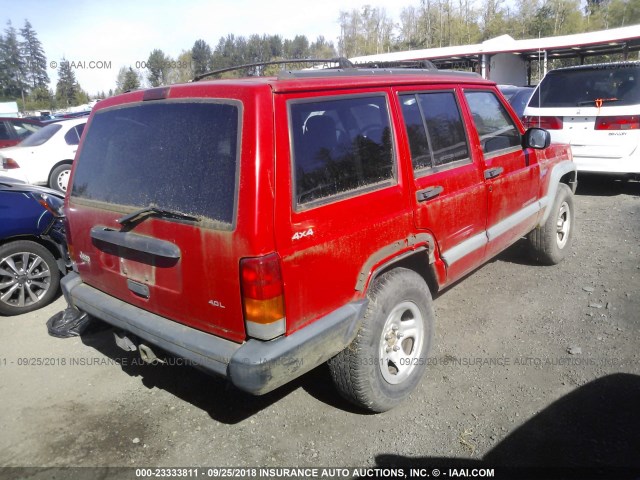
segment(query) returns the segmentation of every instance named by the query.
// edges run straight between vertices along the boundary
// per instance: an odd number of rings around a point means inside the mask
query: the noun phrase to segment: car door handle
[[[496,177],[503,173],[504,169],[503,167],[498,167],[494,168],[491,168],[484,171],[484,178],[487,179],[491,179]]]
[[[418,202],[425,201],[434,198],[438,196],[443,192],[444,188],[441,186],[433,186],[416,192]]]

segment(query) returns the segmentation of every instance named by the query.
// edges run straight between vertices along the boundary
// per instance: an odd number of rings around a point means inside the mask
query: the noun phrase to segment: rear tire
[[[70,174],[71,168],[71,164],[62,164],[57,167],[51,172],[49,180],[49,184],[50,188],[54,189],[63,193],[66,193],[68,185]]]
[[[20,240],[3,245],[0,249],[0,314],[9,316],[23,314],[40,308],[51,302],[59,289],[60,279],[60,273],[56,260],[49,250],[37,243],[32,241]]]
[[[374,412],[384,412],[396,406],[409,396],[419,383],[425,371],[433,334],[434,316],[430,291],[424,279],[414,271],[397,267],[378,278],[368,292],[369,304],[361,327],[353,343],[328,362],[334,383],[342,396],[356,405]]]
[[[544,265],[552,265],[557,264],[565,258],[570,250],[573,237],[574,227],[574,214],[573,195],[571,189],[564,183],[559,184],[557,193],[548,218],[544,225],[535,229],[528,234],[528,239],[532,248],[532,255],[535,260]]]

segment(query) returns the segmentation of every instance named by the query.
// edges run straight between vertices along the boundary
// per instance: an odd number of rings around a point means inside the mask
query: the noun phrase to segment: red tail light
[[[283,284],[280,267],[280,261],[278,255],[274,253],[266,256],[242,259],[240,263],[240,270],[244,316],[248,335],[253,337],[267,340],[283,334],[285,330],[285,320],[283,290]]]
[[[523,116],[523,125],[527,128],[535,127],[542,128],[549,130],[559,130],[563,128],[563,117],[551,116]]]
[[[2,161],[2,165],[5,170],[14,169],[20,168],[20,166],[14,159],[8,158],[3,158]]]
[[[627,116],[601,116],[596,118],[595,130],[631,130],[640,129],[640,115],[629,115]]]

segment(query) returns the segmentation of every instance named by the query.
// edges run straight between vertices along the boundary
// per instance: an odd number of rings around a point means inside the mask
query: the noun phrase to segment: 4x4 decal
[[[301,239],[305,237],[314,235],[314,232],[312,228],[307,229],[309,230],[294,233],[293,237],[292,235],[292,240],[297,240]]]

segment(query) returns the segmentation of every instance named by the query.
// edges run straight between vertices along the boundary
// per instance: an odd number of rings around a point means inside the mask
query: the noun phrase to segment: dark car
[[[534,87],[520,87],[509,85],[499,85],[499,89],[508,101],[520,119],[521,117],[522,119],[524,110],[534,90]]]
[[[30,185],[14,179],[0,176],[0,315],[16,315],[35,310],[51,302],[59,290],[60,276],[65,274],[69,265],[62,211],[64,196],[59,192],[46,188]]]
[[[44,125],[41,121],[32,119],[22,118],[0,118],[0,148],[10,147],[16,145],[33,133],[43,127]]]

